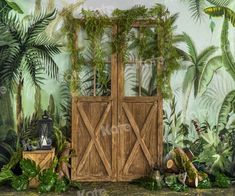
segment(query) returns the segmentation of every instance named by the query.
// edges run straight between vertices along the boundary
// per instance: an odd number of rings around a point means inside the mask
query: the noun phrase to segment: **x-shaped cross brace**
[[[107,117],[110,111],[111,107],[111,103],[109,103],[103,115],[96,128],[96,129],[93,128],[88,118],[81,105],[82,104],[78,104],[77,108],[89,133],[91,137],[91,139],[81,160],[79,164],[78,165],[77,171],[79,172],[83,167],[91,149],[94,144],[100,157],[104,165],[109,176],[113,175],[112,174],[112,172],[110,164],[107,159],[105,154],[100,143],[98,139],[98,136],[100,132],[101,128]]]
[[[144,141],[145,134],[151,123],[152,117],[154,113],[157,109],[157,103],[154,103],[146,119],[146,121],[141,131],[140,131],[138,126],[133,117],[133,116],[129,110],[129,109],[126,103],[123,103],[123,108],[132,127],[137,139],[131,152],[130,155],[127,160],[123,170],[123,174],[127,175],[128,173],[128,171],[137,153],[138,147],[140,145],[148,162],[151,167],[154,165],[154,162],[146,145]]]

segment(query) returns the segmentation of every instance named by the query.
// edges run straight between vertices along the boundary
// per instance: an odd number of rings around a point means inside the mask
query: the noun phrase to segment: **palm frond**
[[[183,93],[186,93],[187,90],[190,85],[188,84],[192,84],[194,82],[195,78],[195,69],[193,65],[192,65],[188,68],[183,81],[183,88],[182,86]]]
[[[222,58],[221,56],[217,56],[209,60],[207,64],[206,63],[201,73],[198,86],[198,94],[201,95],[205,92],[212,79],[215,72],[216,71],[223,66],[222,62]]]
[[[185,33],[183,33],[184,40],[188,48],[188,52],[191,57],[192,61],[195,63],[196,63],[197,57],[197,52],[194,41],[193,41],[189,35]]]
[[[181,0],[187,3],[189,7],[189,9],[191,12],[192,19],[193,17],[197,22],[200,19],[203,14],[203,9],[205,5],[205,0]]]
[[[199,65],[201,65],[207,62],[210,57],[216,52],[218,48],[214,46],[210,46],[206,48],[198,55],[198,59],[197,60]]]
[[[42,33],[47,27],[51,21],[55,19],[56,15],[56,10],[54,10],[50,13],[47,13],[45,12],[41,14],[34,16],[34,17],[31,21],[29,27],[26,32],[25,35],[26,43],[31,43],[35,41],[36,38],[37,40],[38,35]]]
[[[42,65],[41,69],[42,68],[43,68],[48,76],[52,78],[58,78],[58,75],[59,69],[56,63],[50,54],[50,53],[47,47],[42,45],[43,46],[34,46],[34,51],[40,58],[42,62],[41,61]]]

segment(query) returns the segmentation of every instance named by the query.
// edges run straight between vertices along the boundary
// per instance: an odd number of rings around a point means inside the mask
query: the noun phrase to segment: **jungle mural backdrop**
[[[153,51],[161,51],[161,44],[157,47],[153,46],[154,37],[160,34],[162,30],[150,28],[142,30],[142,39],[136,29],[128,29],[128,19],[123,28],[128,34],[127,47],[124,51],[116,45],[116,49],[125,54],[130,62],[136,58],[143,63],[142,76],[142,82],[138,83],[137,68],[130,63],[125,68],[126,81],[125,86],[125,96],[134,96],[139,94],[139,88],[142,96],[152,96],[156,94],[156,80],[159,84],[165,98],[164,109],[164,134],[165,152],[169,152],[172,148],[177,146],[190,148],[200,161],[206,162],[211,170],[216,168],[234,175],[235,169],[231,169],[232,162],[235,158],[234,106],[235,94],[235,54],[234,41],[235,19],[235,3],[231,0],[203,0],[129,1],[91,1],[22,0],[11,3],[6,0],[0,0],[0,30],[1,34],[0,43],[0,64],[1,68],[0,93],[0,131],[1,149],[0,162],[2,166],[8,162],[14,149],[14,140],[21,134],[23,135],[34,130],[37,119],[41,117],[43,110],[48,110],[55,124],[64,134],[68,139],[70,135],[71,111],[71,95],[79,90],[80,95],[92,95],[95,87],[97,95],[106,96],[110,94],[110,67],[109,63],[112,45],[109,30],[104,30],[109,24],[109,16],[123,19],[128,16],[129,22],[140,16],[155,14],[159,14],[159,18],[167,18],[168,22],[161,28],[165,32],[167,42],[161,43],[166,45],[166,50],[161,53],[165,55],[167,67],[164,75],[156,79],[154,67],[149,60],[153,58]],[[73,46],[74,38],[72,32],[81,25],[82,30],[78,34],[79,44],[77,48]],[[87,24],[77,24],[73,18],[86,18]],[[11,13],[9,17],[3,17],[5,12]],[[97,80],[96,86],[93,85],[94,75]],[[35,64],[40,65],[41,69],[34,68]],[[93,64],[97,65],[96,71],[92,69]],[[74,74],[73,70],[79,70],[79,74]],[[94,12],[86,10],[88,9],[99,10]]]

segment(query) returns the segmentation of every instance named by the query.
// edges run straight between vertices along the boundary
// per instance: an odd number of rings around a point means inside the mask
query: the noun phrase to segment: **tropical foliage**
[[[32,85],[39,86],[43,81],[42,73],[45,72],[52,78],[56,78],[58,73],[58,68],[52,56],[60,52],[57,45],[49,38],[44,34],[42,34],[45,29],[50,22],[54,19],[56,12],[54,11],[48,14],[41,14],[32,18],[30,22],[26,24],[22,21],[20,21],[19,17],[15,14],[10,15],[5,13],[1,18],[0,23],[0,28],[5,31],[4,33],[7,38],[10,39],[9,44],[5,45],[0,48],[1,58],[1,75],[0,79],[1,83],[6,85],[10,89],[16,89],[16,102],[17,108],[16,112],[17,120],[17,128],[19,133],[22,127],[23,112],[22,101],[22,92],[25,81],[31,81]]]

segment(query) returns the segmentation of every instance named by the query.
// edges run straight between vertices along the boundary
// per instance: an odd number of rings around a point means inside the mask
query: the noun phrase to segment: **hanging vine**
[[[180,67],[178,60],[182,54],[180,50],[176,48],[176,36],[174,32],[175,28],[174,24],[177,18],[178,14],[170,15],[169,11],[162,5],[158,4],[154,7],[149,9],[143,6],[136,6],[128,10],[115,9],[112,14],[112,19],[106,15],[98,11],[82,10],[80,19],[74,19],[71,13],[66,15],[66,22],[65,27],[68,39],[68,47],[71,52],[72,68],[72,79],[71,86],[74,93],[78,88],[79,84],[78,83],[79,80],[78,73],[81,69],[82,64],[84,64],[84,59],[81,55],[81,52],[77,44],[78,40],[77,34],[78,30],[82,28],[86,31],[89,42],[88,54],[89,62],[85,62],[93,67],[94,67],[94,77],[97,82],[105,86],[106,81],[107,81],[104,73],[105,65],[105,58],[106,54],[104,49],[102,40],[105,34],[105,30],[111,25],[117,25],[117,34],[112,42],[113,46],[113,52],[116,52],[119,56],[119,60],[124,64],[128,56],[128,44],[131,39],[130,34],[133,25],[135,21],[142,20],[150,21],[153,23],[155,30],[153,31],[147,30],[141,27],[142,35],[140,42],[136,42],[140,57],[143,60],[147,58],[155,58],[164,59],[161,69],[156,73],[157,77],[157,87],[161,92],[164,98],[169,98],[172,94],[170,82],[171,76],[174,71]],[[94,86],[94,92],[95,90],[95,84]]]
[[[176,46],[177,41],[182,41],[176,39],[176,35],[174,33],[175,28],[174,24],[178,16],[178,14],[170,15],[170,13],[166,7],[162,5],[158,4],[157,5],[149,10],[149,16],[151,16],[155,18],[156,25],[155,29],[156,37],[156,53],[157,61],[159,62],[160,60],[161,67],[157,71],[157,86],[160,90],[164,98],[168,98],[172,97],[172,91],[170,83],[171,77],[171,76],[174,72],[176,70],[180,67],[180,65],[178,61],[182,54],[181,52]]]
[[[118,30],[117,36],[116,37],[113,41],[113,46],[114,52],[116,52],[121,56],[121,60],[123,63],[127,59],[128,53],[128,46],[129,34],[132,28],[133,23],[138,19],[141,18],[141,19],[146,18],[148,9],[143,6],[134,6],[134,7],[128,10],[124,10],[116,9],[113,11],[112,16],[114,17],[114,21],[117,26]]]
[[[97,74],[97,78],[98,82],[102,85],[107,85],[106,82],[107,84],[106,76],[104,72],[105,66],[105,58],[106,54],[102,45],[104,45],[103,44],[102,40],[105,33],[105,29],[111,24],[110,22],[110,18],[106,15],[98,11],[85,10],[83,9],[81,13],[82,15],[82,25],[85,30],[86,31],[89,42],[89,49],[88,47],[90,64],[94,67],[94,96],[96,93],[95,94],[96,83],[96,72]]]
[[[66,33],[67,37],[67,47],[71,54],[71,72],[66,74],[70,74],[71,76],[70,89],[72,94],[75,93],[79,94],[79,87],[80,81],[79,74],[81,70],[83,59],[82,55],[81,54],[81,50],[78,45],[79,41],[78,40],[78,36],[77,34],[80,28],[80,25],[77,20],[73,17],[71,12],[68,12],[64,17],[64,26],[63,31]]]

